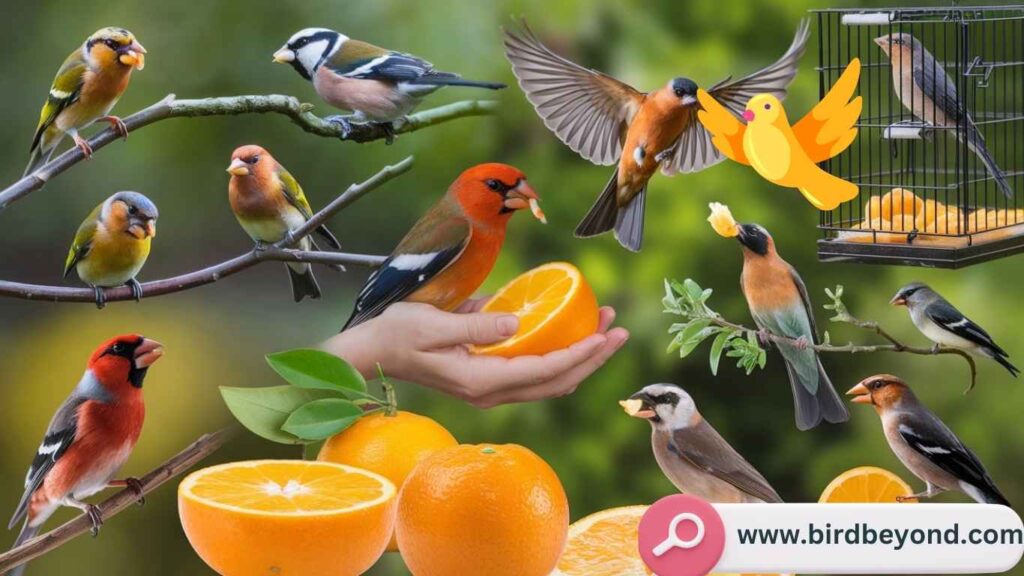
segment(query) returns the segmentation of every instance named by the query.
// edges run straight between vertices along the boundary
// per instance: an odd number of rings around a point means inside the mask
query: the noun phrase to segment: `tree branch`
[[[291,232],[287,238],[262,250],[254,250],[213,266],[167,279],[153,281],[142,284],[144,298],[169,294],[212,283],[267,261],[292,262],[305,262],[328,265],[357,265],[375,267],[383,261],[384,257],[378,256],[332,252],[313,252],[290,249],[300,240],[311,233],[335,214],[350,205],[364,195],[409,170],[414,163],[411,156],[394,165],[386,166],[370,178],[360,183],[351,185],[347,190],[321,210],[313,215],[304,225]],[[0,280],[0,297],[12,297],[39,301],[95,303],[95,291],[89,288],[37,285]],[[133,300],[132,291],[127,285],[103,290],[106,302]]]
[[[343,139],[341,127],[311,113],[312,105],[300,102],[297,98],[283,95],[252,95],[178,100],[171,94],[154,104],[123,119],[126,127],[131,132],[159,121],[171,118],[275,113],[286,116],[306,132],[320,136],[337,138],[361,143],[388,138],[388,131],[377,123],[352,123],[352,132]],[[459,118],[494,114],[498,106],[496,101],[461,101],[410,115],[394,122],[394,134],[403,134]],[[72,147],[32,173],[26,176],[0,192],[0,211],[32,192],[42,188],[48,181],[86,158],[77,147]],[[94,152],[119,139],[119,133],[108,127],[88,140]]]
[[[179,453],[139,479],[141,484],[143,495],[148,494],[166,482],[184,473],[218,449],[237,432],[237,426],[233,426],[203,436]],[[83,514],[52,530],[0,555],[0,574],[26,563],[55,549],[75,538],[89,531],[92,525],[87,516]],[[108,519],[124,510],[138,501],[139,495],[129,488],[118,492],[98,505],[102,518]]]

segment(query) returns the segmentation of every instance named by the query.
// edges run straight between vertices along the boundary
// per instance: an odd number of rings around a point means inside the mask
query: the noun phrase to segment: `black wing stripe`
[[[958,438],[941,423],[937,423],[945,433],[929,434],[923,427],[915,428],[903,423],[899,427],[899,433],[909,446],[937,466],[961,480],[980,487],[990,486],[992,482],[983,466],[974,454],[960,442]]]
[[[41,485],[49,472],[72,444],[76,435],[77,429],[73,422],[69,427],[48,433],[41,444],[31,464],[25,479],[25,490],[22,497],[10,522],[9,528],[14,526],[27,512],[32,496]]]

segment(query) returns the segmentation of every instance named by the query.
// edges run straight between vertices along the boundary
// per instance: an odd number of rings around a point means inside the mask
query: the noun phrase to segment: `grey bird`
[[[926,491],[903,498],[930,498],[945,491],[960,490],[978,502],[1010,506],[975,454],[933,413],[920,402],[910,388],[898,377],[886,374],[866,378],[847,392],[855,403],[872,405],[881,418],[884,433],[893,452],[914,475],[926,483]]]
[[[651,384],[621,403],[631,416],[648,420],[652,427],[652,449],[661,470],[677,489],[684,493],[692,494],[712,503],[781,503],[782,499],[763,476],[748,462],[702,417],[690,395],[679,387],[671,384]]]
[[[948,76],[942,64],[937,62],[932,55],[918,40],[908,33],[893,33],[878,37],[874,41],[891,60],[893,86],[901,103],[918,119],[934,126],[954,130],[956,137],[965,144],[981,161],[992,176],[1001,191],[1009,198],[1013,198],[1013,191],[1008,182],[1005,175],[987,149],[984,139],[964,105],[964,101],[958,95],[955,81]]]
[[[1021,371],[1008,360],[1009,354],[994,342],[991,336],[982,328],[964,315],[940,295],[924,283],[914,282],[901,288],[891,300],[890,304],[906,306],[913,322],[920,332],[935,344],[960,349],[975,355],[993,359],[1008,370],[1015,377]]]

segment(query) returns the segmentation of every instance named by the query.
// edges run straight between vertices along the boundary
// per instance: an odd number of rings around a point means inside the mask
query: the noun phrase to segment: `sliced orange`
[[[481,311],[495,313],[513,313],[519,317],[520,323],[517,333],[507,340],[489,346],[476,346],[472,348],[473,353],[510,357],[526,355],[541,355],[567,347],[596,332],[599,320],[599,308],[593,291],[579,270],[571,264],[564,262],[555,262],[540,266],[517,277],[500,289]]]
[[[711,212],[707,220],[715,231],[720,235],[727,238],[735,237],[739,234],[737,224],[727,206],[721,203],[713,202],[708,205]]]
[[[262,460],[219,465],[193,472],[178,487],[179,514],[185,534],[198,555],[215,571],[224,576],[250,576],[256,574],[300,574],[304,576],[355,576],[368,570],[384,552],[393,530],[396,507],[396,487],[384,477],[362,469],[331,463],[288,460]]]
[[[637,549],[639,522],[648,506],[637,505],[609,509],[592,514],[577,521],[570,526],[567,544],[552,576],[645,576],[653,574],[644,564]]]
[[[844,472],[835,478],[826,488],[819,499],[819,503],[897,503],[897,497],[909,497],[914,493],[910,486],[897,475],[887,470],[871,466],[862,466]],[[904,502],[916,502],[916,499],[909,499]]]

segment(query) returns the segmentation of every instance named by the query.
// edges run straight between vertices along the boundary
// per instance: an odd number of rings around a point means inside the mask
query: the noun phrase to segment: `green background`
[[[909,343],[925,344],[903,311],[886,304],[898,287],[914,279],[930,283],[992,333],[1020,364],[1024,359],[1018,314],[1022,259],[1008,258],[959,272],[817,263],[817,214],[797,193],[765,184],[750,169],[727,162],[699,174],[652,178],[644,253],[629,255],[609,237],[579,242],[570,232],[609,176],[610,168],[591,166],[558,142],[543,126],[516,86],[500,93],[499,116],[459,120],[399,138],[395,145],[344,143],[307,135],[281,116],[166,120],[133,134],[0,214],[0,277],[55,285],[75,228],[90,209],[116,190],[137,189],[156,201],[161,215],[152,254],[140,280],[172,276],[235,256],[252,246],[227,207],[225,169],[234,146],[262,143],[301,181],[314,207],[322,206],[350,184],[411,153],[417,156],[415,170],[368,196],[330,222],[347,251],[384,254],[463,169],[479,162],[504,161],[522,168],[541,196],[550,224],[544,227],[525,214],[513,219],[504,251],[484,289],[491,291],[524,269],[561,258],[579,264],[604,304],[614,305],[633,336],[624,349],[569,398],[482,411],[412,384],[399,386],[402,407],[435,417],[464,442],[516,442],[530,447],[554,466],[569,493],[573,519],[610,506],[647,503],[674,491],[650,455],[648,424],[626,417],[615,403],[650,382],[674,382],[690,390],[708,421],[762,471],[787,501],[814,501],[831,478],[848,468],[869,464],[889,468],[920,487],[887,449],[874,411],[854,405],[851,423],[799,433],[793,425],[791,398],[782,365],[773,354],[765,370],[748,377],[724,361],[718,377],[710,376],[705,348],[684,361],[665,353],[669,318],[661,312],[662,279],[692,277],[716,291],[711,304],[733,321],[751,322],[737,284],[741,261],[738,245],[715,235],[705,221],[708,201],[726,202],[740,221],[758,221],[774,232],[780,253],[800,270],[818,306],[825,288],[843,283],[852,312],[879,321]],[[419,55],[467,77],[512,82],[498,27],[523,14],[556,50],[647,91],[682,73],[706,87],[729,74],[746,74],[779,57],[811,1],[577,1],[176,2],[138,1],[10,3],[4,8],[0,48],[3,54],[0,181],[14,182],[23,170],[35,120],[53,73],[69,51],[102,25],[120,25],[132,30],[149,51],[146,70],[138,74],[114,112],[124,116],[173,92],[183,97],[284,93],[315,103],[319,114],[332,113],[292,69],[270,63],[270,56],[296,29],[327,26],[358,38]],[[267,264],[196,290],[97,310],[93,306],[0,300],[0,411],[6,432],[0,436],[0,509],[14,512],[24,472],[54,409],[78,381],[89,353],[107,337],[134,330],[164,342],[168,352],[146,381],[147,419],[140,443],[124,472],[139,476],[202,434],[231,421],[216,387],[278,384],[262,357],[268,352],[315,344],[339,329],[367,272],[318,270],[326,299],[294,305],[280,264]],[[960,358],[881,354],[827,357],[824,362],[840,392],[872,373],[898,373],[976,451],[1010,501],[1024,502],[1020,416],[1024,388],[993,362],[979,361],[979,389],[964,397],[968,371]],[[96,541],[84,536],[31,564],[29,574],[59,573],[185,575],[208,573],[179,529],[173,481],[152,495],[144,509],[130,509],[110,521]],[[786,104],[792,118],[804,113],[817,98],[815,34]],[[206,462],[298,456],[300,452],[245,435]],[[426,106],[492,94],[450,88],[432,96]],[[834,341],[871,339],[852,327],[828,327]],[[389,555],[371,573],[405,574],[398,555]],[[73,516],[62,510],[49,525]],[[819,307],[819,326],[829,324]]]

